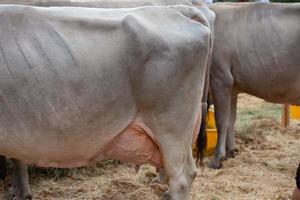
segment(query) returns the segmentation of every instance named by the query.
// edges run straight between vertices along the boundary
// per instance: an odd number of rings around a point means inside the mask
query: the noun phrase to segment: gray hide
[[[211,72],[211,87],[214,98],[216,119],[219,137],[218,141],[216,154],[214,159],[210,164],[211,168],[221,168],[221,161],[225,156],[227,151],[227,156],[233,157],[236,150],[236,144],[234,138],[234,126],[236,118],[236,113],[237,95],[240,93],[247,93],[274,103],[295,104],[300,104],[300,3],[291,4],[255,3],[218,3],[208,6],[216,13],[215,30],[215,36]]]
[[[98,160],[114,158],[108,151],[111,143],[121,132],[136,123],[145,125],[153,135],[159,147],[168,180],[169,189],[168,198],[174,200],[188,199],[190,187],[196,172],[191,150],[192,139],[197,119],[201,113],[201,101],[203,92],[211,35],[208,22],[201,11],[191,7],[184,6],[162,7],[146,7],[133,9],[109,10],[85,8],[44,8],[20,6],[5,6],[0,6],[0,81],[0,109],[1,134],[0,139],[0,154],[44,167],[79,167]],[[25,199],[25,193],[21,193],[16,199]]]

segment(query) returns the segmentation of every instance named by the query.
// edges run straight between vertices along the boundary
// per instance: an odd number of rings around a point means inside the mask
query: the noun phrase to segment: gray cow
[[[196,140],[198,148],[197,161],[200,157],[201,164],[204,157],[204,150],[206,146],[206,122],[207,108],[207,104],[206,100],[208,97],[210,66],[211,66],[210,62],[212,54],[213,36],[214,31],[213,29],[215,17],[215,14],[211,11],[208,8],[201,0],[109,0],[111,1],[103,0],[94,0],[90,1],[82,0],[73,1],[59,0],[16,0],[18,1],[10,0],[0,0],[0,4],[10,4],[29,5],[34,6],[49,7],[53,6],[58,7],[65,7],[69,6],[74,7],[81,7],[104,8],[130,8],[142,6],[152,6],[159,5],[157,6],[165,5],[184,5],[193,6],[200,10],[204,15],[208,21],[212,34],[209,50],[210,48],[209,56],[206,71],[205,82],[203,96],[201,101],[202,113],[202,119],[201,126],[198,139]]]
[[[219,136],[215,158],[209,165],[213,168],[220,168],[222,159],[227,155],[232,157],[236,151],[236,146],[234,134],[234,127],[236,116],[237,94],[244,92],[262,98],[269,102],[291,104],[300,104],[300,4],[246,3],[241,4],[237,3],[219,3],[208,6],[216,13],[215,30],[215,36],[211,72],[211,87],[214,99],[215,107],[216,121]]]
[[[192,5],[198,8],[205,16],[209,20],[210,28],[213,33],[213,26],[215,15],[199,0],[193,0],[192,2],[189,0],[141,0],[137,1],[133,0],[114,0],[108,1],[104,0],[88,1],[71,1],[53,0],[49,1],[39,0],[28,0],[24,1],[20,0],[16,1],[8,0],[0,0],[0,4],[5,4],[9,3],[11,4],[26,5],[48,7],[54,6],[63,7],[67,6],[78,7],[108,8],[128,8],[142,6],[167,5]],[[208,87],[210,68],[209,70],[210,62],[208,62],[206,70],[205,83],[202,100],[201,99],[202,115],[202,119],[200,132],[197,140],[200,158],[202,161],[204,153],[203,149],[205,148],[206,144],[205,122],[206,116],[207,107],[206,102],[208,91]],[[20,191],[26,191],[28,183],[27,177],[28,177],[26,164],[16,159],[12,159],[13,164],[14,168],[13,173],[13,187],[16,192],[14,193],[20,193]],[[0,177],[5,178],[5,164],[4,166],[5,157],[1,156],[0,155],[2,163],[0,163],[0,167],[4,170]],[[211,60],[212,48],[212,39],[211,37],[210,45],[209,50],[210,48],[209,56],[208,60]]]
[[[138,164],[150,163],[157,167],[164,168],[168,179],[169,191],[166,197],[173,200],[189,199],[189,190],[196,173],[196,168],[192,155],[191,146],[194,132],[199,131],[199,120],[201,120],[201,101],[204,88],[205,76],[210,49],[211,33],[209,23],[202,12],[192,7],[184,6],[160,7],[146,7],[122,10],[85,8],[44,8],[23,6],[3,5],[0,8],[0,122],[1,126],[0,141],[0,154],[15,159],[16,166],[21,166],[18,160],[44,167],[79,167],[102,159],[114,159],[128,161]],[[16,191],[16,199],[24,199],[29,197],[29,186]],[[17,184],[26,185],[19,180]]]

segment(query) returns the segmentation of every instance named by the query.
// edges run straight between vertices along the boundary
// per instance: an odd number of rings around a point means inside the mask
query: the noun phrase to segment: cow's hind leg
[[[217,147],[214,159],[209,163],[209,167],[212,168],[217,169],[222,167],[222,160],[225,159],[226,153],[226,139],[230,121],[231,115],[231,101],[233,85],[233,77],[228,75],[228,77],[227,78],[224,73],[223,77],[216,77],[212,76],[211,82],[211,86],[214,99],[216,123],[218,132],[218,136]]]
[[[169,188],[168,192],[165,193],[165,200],[188,200],[189,198],[190,188],[193,181],[196,175],[196,167],[194,159],[192,155],[192,149],[187,150],[185,146],[181,146],[181,148],[179,143],[178,145],[170,146],[162,150],[162,152],[164,159],[165,174]]]
[[[157,120],[153,123],[147,123],[154,134],[159,144],[160,150],[161,155],[163,159],[164,171],[164,178],[167,182],[169,189],[165,195],[165,199],[170,200],[188,200],[189,198],[190,187],[196,175],[196,166],[195,161],[192,154],[192,144],[193,134],[194,120],[192,120],[183,124],[177,121],[169,121],[171,120],[164,121],[164,118]]]
[[[5,180],[6,176],[6,157],[4,156],[0,156],[0,180]]]
[[[13,159],[12,158],[13,165],[13,169],[12,184],[14,196],[14,200],[25,200],[32,199],[31,193],[30,192],[30,188],[28,180],[28,173],[26,164],[19,160]]]
[[[164,179],[168,183],[169,189],[165,196],[165,199],[170,200],[188,200],[189,198],[190,187],[196,175],[196,166],[195,161],[192,154],[192,150],[193,130],[195,126],[195,121],[197,120],[192,120],[188,117],[183,117],[179,118],[175,117],[175,119],[182,119],[180,120],[170,120],[169,116],[173,115],[178,116],[177,113],[168,113],[164,115],[157,117],[159,115],[154,115],[149,118],[150,114],[143,117],[144,121],[153,133],[159,145],[160,154],[162,158],[164,169]]]
[[[235,93],[233,93],[231,100],[231,116],[229,124],[228,133],[227,131],[226,149],[226,157],[229,158],[234,158],[238,151],[236,147],[235,138],[235,130],[234,130],[236,118],[237,98],[237,94]]]

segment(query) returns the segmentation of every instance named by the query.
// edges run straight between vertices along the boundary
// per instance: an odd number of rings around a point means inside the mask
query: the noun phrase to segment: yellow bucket
[[[206,154],[206,156],[210,156],[214,154],[215,152],[215,148],[216,150],[218,136],[217,129],[206,129],[207,131],[207,144],[205,156]]]
[[[217,129],[206,129],[207,131],[207,145],[205,151],[205,156],[210,156],[214,154],[215,152],[216,147],[217,143],[218,136],[217,131]],[[193,154],[195,157],[197,153],[197,149],[196,140],[192,147],[193,151]]]
[[[215,117],[214,112],[214,107],[211,106],[208,111],[207,118],[207,128],[210,129],[215,129],[216,127]]]
[[[296,119],[299,120],[300,118],[300,106],[292,106],[294,105],[290,106],[290,115],[292,119]]]
[[[214,110],[213,106],[211,107],[210,107],[208,112],[207,119],[207,130],[206,128],[207,134],[207,146],[205,152],[205,156],[210,156],[214,154],[217,143],[218,135],[216,127],[214,112]],[[196,143],[194,143],[193,146],[193,151],[194,155],[196,155],[197,149]]]

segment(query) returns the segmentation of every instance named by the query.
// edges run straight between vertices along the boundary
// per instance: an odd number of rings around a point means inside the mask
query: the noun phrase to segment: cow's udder
[[[139,123],[135,123],[130,125],[123,131],[114,138],[112,142],[108,147],[105,152],[105,157],[111,159],[122,161],[132,162],[137,165],[141,165],[147,163],[151,164],[157,168],[162,168],[163,166],[159,148],[157,144],[151,136],[154,136],[149,131],[145,131],[145,127],[144,124]]]

